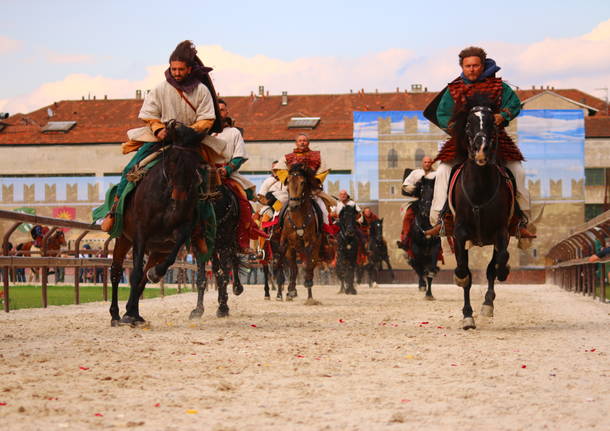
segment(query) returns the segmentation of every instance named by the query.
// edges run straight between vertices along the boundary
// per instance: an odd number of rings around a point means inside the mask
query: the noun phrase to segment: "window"
[[[62,132],[66,133],[70,130],[76,125],[76,121],[50,121],[40,130],[44,133],[49,132]]]
[[[596,186],[605,185],[605,168],[585,168],[585,186]]]
[[[604,211],[604,205],[602,204],[585,204],[585,221],[588,221],[603,213]]]
[[[314,129],[318,125],[320,121],[320,117],[292,117],[288,124],[288,128],[299,128]]]
[[[388,159],[388,168],[397,168],[398,166],[398,154],[396,150],[391,148],[388,152],[387,161]]]

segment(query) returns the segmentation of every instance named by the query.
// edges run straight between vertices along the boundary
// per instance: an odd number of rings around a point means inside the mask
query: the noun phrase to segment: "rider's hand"
[[[227,172],[225,168],[223,167],[219,168],[217,169],[219,170],[217,170],[221,177],[225,177],[227,176]]]
[[[505,118],[500,114],[494,114],[495,122],[497,126],[500,126],[505,120]]]
[[[167,137],[167,133],[168,133],[166,128],[163,128],[158,131],[156,135],[159,140],[163,140]]]

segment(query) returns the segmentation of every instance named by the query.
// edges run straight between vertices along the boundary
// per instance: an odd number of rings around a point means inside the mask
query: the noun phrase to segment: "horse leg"
[[[225,249],[221,249],[213,258],[213,271],[216,277],[216,282],[218,293],[218,308],[216,313],[217,317],[227,317],[229,314],[228,299],[227,286],[229,281],[230,263],[230,256],[228,256]]]
[[[385,262],[391,275],[391,280],[394,281],[395,279],[395,275],[393,271],[393,269],[390,263],[389,256],[386,255],[384,258],[384,262]]]
[[[207,280],[205,270],[206,262],[197,259],[197,276],[196,280],[197,290],[197,301],[196,308],[192,310],[189,316],[189,319],[201,318],[204,313],[204,296],[207,285]]]
[[[496,245],[495,245],[491,261],[488,265],[486,273],[488,282],[488,288],[486,293],[484,302],[481,309],[481,315],[488,317],[493,317],[495,294],[494,286],[496,277],[497,277],[499,281],[505,281],[511,268],[507,264],[509,258],[509,254],[507,250],[508,240],[506,239],[506,235],[500,235]]]
[[[287,301],[291,301],[297,297],[296,282],[298,271],[296,251],[290,249],[288,258],[290,266],[289,270],[290,272],[290,279],[287,291],[286,298]]]
[[[456,236],[455,247],[455,253],[457,264],[457,266],[454,272],[454,279],[457,285],[463,288],[464,297],[463,314],[463,319],[462,324],[464,330],[476,328],[475,322],[472,316],[473,312],[470,301],[470,290],[472,282],[471,272],[468,267],[468,252],[465,247],[465,235],[459,236],[461,237]]]
[[[313,297],[312,293],[313,283],[315,264],[313,259],[311,253],[307,253],[307,256],[305,260],[304,277],[304,285],[307,289],[308,295],[306,304],[313,301]]]
[[[432,293],[432,282],[433,278],[429,276],[426,277],[427,283],[427,287],[425,297],[426,300],[433,300],[435,299]]]
[[[240,272],[241,262],[239,258],[236,253],[233,253],[233,291],[234,295],[238,296],[243,293],[244,289],[239,276]]]
[[[264,279],[264,299],[266,300],[270,300],[269,283],[270,273],[268,264],[262,264]]]
[[[285,274],[283,269],[284,257],[284,248],[279,248],[278,252],[276,257],[274,257],[273,265],[273,269],[274,275],[277,281],[277,289],[276,300],[283,301],[283,288],[285,281]]]
[[[146,271],[146,276],[151,283],[158,283],[164,276],[171,265],[173,265],[180,250],[186,241],[190,233],[187,225],[178,230],[178,233],[176,237],[176,241],[174,246],[165,259],[160,263]]]
[[[348,265],[346,269],[347,288],[345,292],[347,294],[357,295],[357,290],[354,285],[354,283],[356,268],[355,258],[353,258],[352,261]]]
[[[121,319],[119,323],[120,325],[128,324],[132,326],[144,322],[144,320],[139,314],[139,301],[141,293],[140,286],[145,281],[143,269],[144,263],[144,247],[142,235],[137,235],[141,238],[133,241],[133,268],[130,277],[130,293],[128,301],[126,305],[126,312]]]
[[[111,273],[110,275],[112,288],[111,299],[111,305],[109,311],[111,315],[111,327],[119,326],[120,316],[118,302],[118,286],[120,282],[123,271],[123,262],[125,257],[131,246],[131,242],[123,236],[121,236],[116,241],[113,252],[113,258],[111,268]]]

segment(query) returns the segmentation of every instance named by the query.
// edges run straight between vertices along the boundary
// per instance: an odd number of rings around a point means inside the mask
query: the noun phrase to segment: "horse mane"
[[[168,138],[168,142],[170,146],[166,161],[171,168],[171,181],[174,186],[182,190],[187,190],[193,183],[193,172],[203,162],[197,150],[203,136],[191,128],[180,124],[169,126],[173,129]],[[172,147],[177,146],[177,148]]]
[[[305,178],[307,183],[310,190],[314,190],[317,186],[316,182],[315,173],[308,167],[301,163],[293,164],[289,169],[289,174],[295,174],[301,175]]]
[[[464,104],[456,104],[455,107],[454,112],[449,122],[452,126],[450,129],[450,135],[455,139],[459,154],[465,157],[468,153],[466,131],[467,120],[469,112],[473,107],[478,106],[489,107],[494,113],[498,111],[498,108],[488,96],[482,93],[476,93],[468,98]]]

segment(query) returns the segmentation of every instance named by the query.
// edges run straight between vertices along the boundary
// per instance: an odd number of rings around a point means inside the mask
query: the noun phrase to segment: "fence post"
[[[78,304],[80,303],[80,278],[82,267],[82,261],[79,260],[80,265],[77,267],[75,267],[75,276],[74,280],[75,294],[75,303]],[[80,246],[81,240],[90,232],[86,230],[79,235],[75,241],[75,258],[79,258],[80,252]]]

